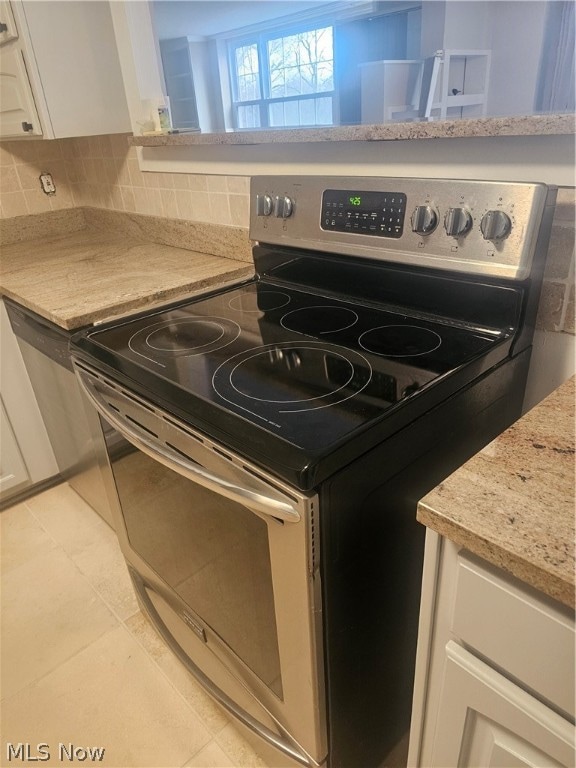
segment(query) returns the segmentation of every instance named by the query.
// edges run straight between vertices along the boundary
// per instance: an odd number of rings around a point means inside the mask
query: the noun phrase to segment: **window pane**
[[[274,127],[290,127],[314,125],[329,125],[333,124],[332,109],[332,96],[318,98],[293,100],[289,101],[272,103],[269,107],[269,126]]]
[[[334,90],[333,61],[333,40],[332,27],[324,27],[270,40],[267,45],[270,91],[272,97],[290,96]]]
[[[250,105],[248,106],[239,106],[237,109],[237,127],[241,129],[254,128],[260,127],[260,108],[256,105]]]
[[[285,125],[290,126],[300,125],[299,101],[290,101],[285,103]]]
[[[269,123],[271,127],[281,127],[286,125],[284,113],[284,102],[278,102],[270,105],[269,110]]]
[[[316,125],[329,125],[333,124],[333,102],[332,97],[322,97],[314,100],[316,109]]]
[[[300,125],[316,125],[316,120],[315,99],[311,99],[307,100],[304,100],[299,103],[299,107]]]
[[[259,99],[261,95],[260,93],[259,70],[257,44],[239,46],[234,49],[234,56],[237,100],[240,101]]]

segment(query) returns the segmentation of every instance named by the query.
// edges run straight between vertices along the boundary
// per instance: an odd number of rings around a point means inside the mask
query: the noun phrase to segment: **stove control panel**
[[[320,225],[323,230],[372,235],[383,237],[394,238],[402,237],[403,232],[407,198],[405,194],[398,192],[377,192],[352,189],[348,190],[325,190],[322,197],[322,212]]]
[[[543,217],[549,226],[557,189],[543,184],[460,180],[375,177],[303,176],[254,176],[251,182],[251,205],[250,238],[263,243],[284,245],[292,247],[481,275],[495,275],[522,280],[529,274]]]

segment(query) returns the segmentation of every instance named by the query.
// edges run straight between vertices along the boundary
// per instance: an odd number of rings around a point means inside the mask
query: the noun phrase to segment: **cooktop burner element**
[[[392,357],[415,357],[432,352],[442,344],[442,338],[438,333],[429,329],[413,325],[388,325],[367,331],[360,336],[359,343],[362,348],[372,353]]]
[[[247,287],[245,292],[241,296],[236,296],[230,300],[229,305],[231,309],[243,312],[256,313],[264,312],[284,307],[290,303],[290,296],[284,292],[268,290],[268,291],[249,290],[256,287]]]
[[[354,311],[344,307],[336,307],[332,305],[326,306],[315,306],[292,310],[284,315],[279,323],[288,330],[312,336],[338,332],[354,326],[358,319],[358,314]]]
[[[214,389],[222,398],[253,411],[257,406],[249,401],[257,401],[259,405],[268,403],[278,408],[278,413],[296,413],[334,406],[358,395],[369,383],[372,377],[372,369],[368,360],[357,352],[333,345],[304,341],[267,345],[235,355],[220,366],[215,372],[213,378]],[[280,386],[272,388],[269,381],[280,378],[282,382]]]
[[[240,328],[237,323],[224,318],[185,318],[164,320],[142,328],[131,336],[128,342],[129,348],[136,354],[154,363],[161,365],[159,358],[166,356],[195,355],[201,355],[211,353],[231,343],[240,335]]]

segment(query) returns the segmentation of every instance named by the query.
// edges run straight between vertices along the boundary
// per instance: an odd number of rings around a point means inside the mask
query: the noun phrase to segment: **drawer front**
[[[574,718],[575,680],[574,648],[575,643],[574,614],[567,609],[501,571],[485,564],[464,552],[458,556],[456,595],[451,629],[455,636],[506,674],[570,717]]]

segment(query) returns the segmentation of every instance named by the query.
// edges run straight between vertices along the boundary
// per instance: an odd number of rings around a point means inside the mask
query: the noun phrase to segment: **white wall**
[[[534,111],[541,57],[543,53],[544,29],[547,3],[534,0],[528,3],[511,1],[505,2],[500,1],[493,3],[493,14],[491,20],[491,43],[488,47],[492,48],[491,77],[491,85],[488,96],[487,111],[488,115],[515,115],[530,114]]]
[[[448,0],[446,7],[444,30],[443,48],[450,49],[481,49],[490,48],[491,24],[501,0],[486,0],[477,2],[473,0]],[[424,0],[425,5],[430,4],[430,0]],[[432,6],[438,5],[432,0]]]
[[[156,31],[159,38],[164,39],[186,36],[209,36],[240,28],[319,7],[325,6],[328,0],[317,2],[302,0],[241,0],[220,0],[216,3],[212,0],[155,0],[152,4]]]
[[[417,59],[421,58],[421,45],[422,23],[422,10],[415,10],[409,12],[407,15],[407,36],[406,59]]]
[[[533,347],[524,403],[524,412],[528,411],[564,382],[576,373],[576,340],[574,336],[566,333],[549,332],[537,330],[534,335]]]
[[[446,9],[447,3],[443,0],[439,0],[436,2],[422,2],[421,32],[421,57],[425,58],[433,56],[436,50],[444,48],[444,32]]]

